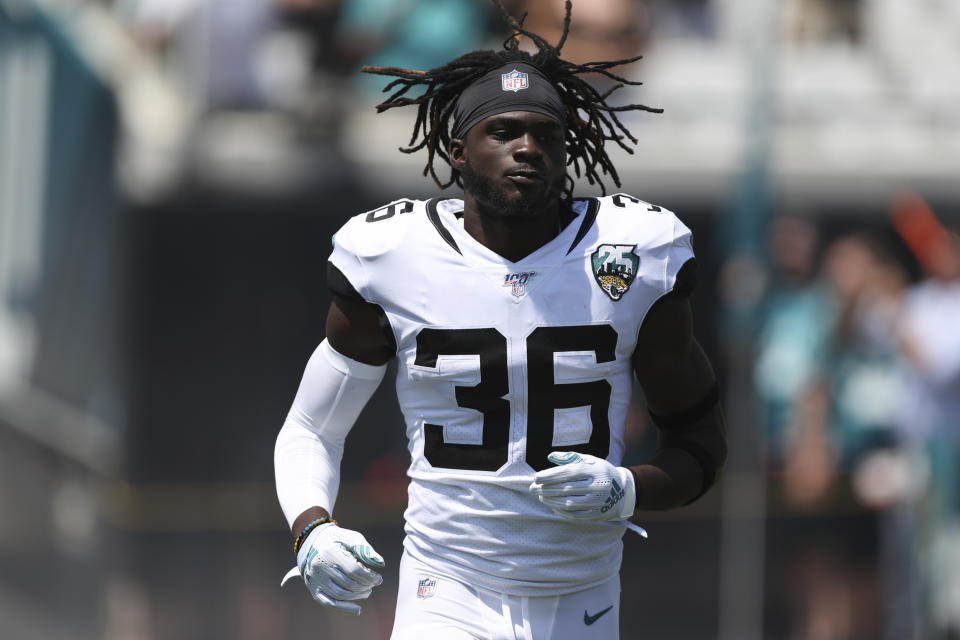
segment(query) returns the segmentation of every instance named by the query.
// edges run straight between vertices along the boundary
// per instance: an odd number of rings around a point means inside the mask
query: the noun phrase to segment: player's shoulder
[[[597,203],[597,224],[603,234],[611,233],[624,235],[644,244],[654,244],[669,243],[680,236],[689,234],[689,230],[673,211],[661,205],[655,204],[626,193],[618,193],[594,198]]]
[[[419,219],[423,219],[428,201],[409,198],[399,198],[381,206],[352,216],[336,233],[333,238],[334,244],[360,256],[376,256],[387,252],[398,246],[416,224]]]
[[[595,197],[598,203],[598,214],[606,217],[615,216],[623,216],[622,221],[626,223],[633,222],[641,224],[669,220],[673,220],[676,216],[674,212],[663,206],[652,203],[626,193],[617,193],[615,194]]]

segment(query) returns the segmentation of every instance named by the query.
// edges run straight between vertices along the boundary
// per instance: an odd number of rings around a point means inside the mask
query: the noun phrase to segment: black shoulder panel
[[[579,243],[583,239],[595,222],[599,209],[599,200],[596,198],[588,198],[588,207],[576,236],[567,252],[568,256]]]
[[[335,296],[349,301],[370,304],[355,289],[340,270],[333,263],[327,262],[327,279],[328,287]],[[374,304],[378,315],[378,324],[394,354],[396,353],[396,340],[388,318],[382,307]]]
[[[346,277],[333,263],[328,261],[327,266],[327,284],[329,289],[336,295],[351,300],[361,302],[366,302],[352,285]]]
[[[446,243],[458,253],[462,253],[448,229],[445,228],[441,220],[437,211],[437,204],[442,198],[433,198],[427,202],[427,215],[429,220]]]
[[[696,286],[698,278],[698,265],[695,258],[689,258],[683,265],[677,274],[672,293],[686,297],[692,293]]]

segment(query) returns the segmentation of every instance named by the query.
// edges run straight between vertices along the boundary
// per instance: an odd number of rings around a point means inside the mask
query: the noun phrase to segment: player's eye
[[[557,127],[551,126],[540,128],[537,134],[538,138],[546,142],[555,142],[563,140],[563,130]]]

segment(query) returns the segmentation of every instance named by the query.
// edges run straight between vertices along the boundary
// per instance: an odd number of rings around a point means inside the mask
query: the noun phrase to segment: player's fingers
[[[377,552],[373,548],[362,534],[354,531],[345,531],[343,536],[338,542],[346,552],[350,554],[357,560],[369,567],[376,569],[384,568],[385,564],[383,557]]]
[[[565,506],[559,505],[550,506],[554,512],[568,519],[594,519],[597,509],[591,507],[587,508]]]
[[[309,567],[304,576],[305,583],[311,591],[321,590],[334,598],[341,598],[353,591],[346,586],[351,581],[347,581],[339,570],[335,565],[320,563]]]
[[[351,557],[335,566],[331,567],[326,571],[331,581],[349,592],[357,592],[372,588],[382,583],[382,576],[368,569]]]
[[[349,549],[353,556],[369,567],[376,568],[382,568],[386,565],[383,559],[365,540],[362,544],[355,544]]]
[[[368,567],[358,558],[356,550],[357,545],[349,547],[341,543],[340,545],[342,554],[337,566],[347,580],[364,588],[369,587],[376,586],[382,583],[382,576]],[[383,566],[383,560],[368,545],[367,548],[379,561],[381,566]],[[348,583],[343,585],[351,589],[353,587]],[[367,558],[372,562],[372,558]]]
[[[589,470],[584,463],[576,463],[569,465],[554,467],[539,471],[535,474],[533,482],[539,484],[545,484],[586,480],[591,477]]]
[[[344,587],[352,591],[356,591],[379,586],[383,580],[381,575],[355,562],[342,568],[336,577],[336,581]]]
[[[552,451],[547,457],[550,462],[557,465],[565,465],[574,463],[583,462],[584,458],[579,453],[571,451]]]
[[[588,504],[574,498],[566,497],[540,497],[541,502],[550,508],[555,510],[572,511],[577,511],[590,510],[594,508],[594,504]]]
[[[316,589],[322,591],[332,598],[339,600],[350,600],[354,598],[350,597],[361,590],[359,589],[354,590],[345,587],[341,584],[342,578],[339,579],[333,575],[328,575],[325,580],[321,579],[317,581]]]
[[[589,481],[577,481],[570,483],[546,484],[538,485],[534,492],[539,495],[547,497],[566,496],[583,496],[590,493],[590,485]]]
[[[351,601],[367,599],[372,593],[374,587],[370,587],[359,591],[348,591],[342,594],[336,594],[336,599],[344,601]]]
[[[311,590],[311,594],[314,600],[325,606],[347,613],[354,615],[359,615],[362,610],[360,606],[352,602],[345,602],[339,601],[318,590]]]
[[[382,582],[382,577],[363,567],[350,553],[343,549],[336,551],[332,549],[325,554],[323,561],[316,561],[309,565],[305,573],[306,582],[310,585],[314,585],[324,588],[329,584],[334,592],[334,597],[342,597],[349,593],[359,592],[376,586]]]

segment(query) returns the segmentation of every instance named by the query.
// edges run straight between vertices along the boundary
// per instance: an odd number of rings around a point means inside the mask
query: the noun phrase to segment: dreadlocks
[[[640,55],[622,60],[576,64],[558,57],[570,30],[572,0],[566,0],[562,35],[556,46],[523,27],[524,15],[518,20],[510,15],[499,0],[491,0],[514,30],[501,51],[476,51],[468,53],[440,67],[428,71],[412,70],[393,67],[362,67],[363,72],[395,77],[382,91],[396,90],[376,108],[378,112],[406,105],[418,104],[418,113],[409,145],[399,149],[405,153],[413,153],[426,147],[428,155],[423,175],[429,175],[442,190],[455,182],[462,187],[459,172],[453,168],[448,180],[442,182],[433,166],[436,155],[450,165],[447,152],[450,142],[450,120],[461,92],[490,70],[510,62],[525,62],[538,68],[556,87],[567,114],[566,139],[567,165],[573,165],[576,176],[585,175],[590,184],[597,184],[607,193],[599,173],[608,174],[619,187],[619,176],[604,147],[606,141],[613,141],[630,154],[634,153],[625,138],[636,144],[637,140],[619,120],[617,112],[636,110],[659,113],[663,110],[639,104],[612,106],[605,102],[611,94],[625,85],[641,85],[611,72],[612,68],[639,60]],[[591,73],[600,74],[618,83],[602,94],[580,76]],[[518,50],[520,36],[527,36],[538,49],[534,54]],[[568,172],[564,192],[569,200],[572,196],[573,180]],[[418,97],[404,97],[413,87],[426,87]]]

